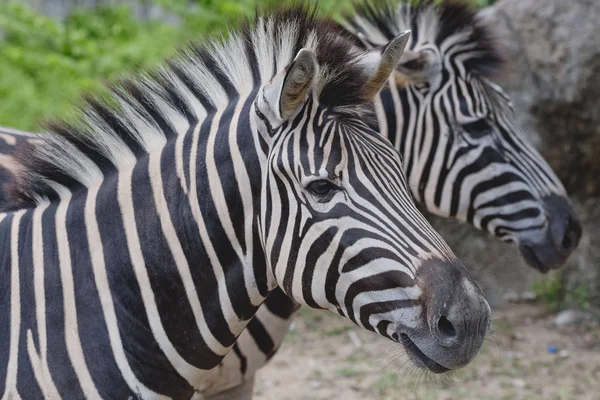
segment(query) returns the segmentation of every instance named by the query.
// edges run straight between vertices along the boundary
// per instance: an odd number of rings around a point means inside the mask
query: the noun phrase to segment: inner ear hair
[[[317,71],[317,62],[315,56],[309,50],[303,49],[297,54],[295,59],[289,67],[285,77],[280,99],[280,115],[285,120],[289,119],[298,109],[301,104],[305,101],[306,95],[311,86],[312,82]]]

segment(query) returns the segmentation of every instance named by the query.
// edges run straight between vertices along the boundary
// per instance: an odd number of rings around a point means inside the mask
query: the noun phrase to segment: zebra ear
[[[365,100],[373,99],[376,96],[387,81],[394,70],[403,53],[410,36],[410,31],[406,31],[398,35],[387,44],[383,46],[376,48],[371,51],[359,62],[364,68],[368,79],[364,96]]]
[[[305,101],[307,92],[311,89],[314,78],[318,70],[318,63],[314,54],[310,51],[306,49],[301,49],[287,68],[275,76],[263,89],[262,101],[266,109],[262,112],[268,111],[269,116],[275,120],[270,122],[282,122],[287,120],[294,115]]]

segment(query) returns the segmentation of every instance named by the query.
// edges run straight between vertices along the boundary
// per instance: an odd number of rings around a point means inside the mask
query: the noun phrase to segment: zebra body
[[[380,49],[358,50],[328,21],[321,21],[308,9],[295,8],[261,19],[223,42],[196,46],[155,74],[123,83],[112,90],[117,110],[91,99],[78,124],[57,124],[16,157],[16,178],[7,192],[16,209],[0,214],[0,244],[3,256],[0,266],[0,334],[0,383],[1,398],[190,398],[212,393],[209,386],[221,373],[219,366],[270,291],[279,286],[298,303],[335,312],[404,346],[416,364],[438,373],[462,367],[476,355],[490,326],[490,311],[481,291],[460,263],[415,207],[401,170],[400,158],[390,143],[362,122],[365,111],[399,60],[408,37],[400,34]],[[438,327],[442,317],[456,326],[451,335]]]

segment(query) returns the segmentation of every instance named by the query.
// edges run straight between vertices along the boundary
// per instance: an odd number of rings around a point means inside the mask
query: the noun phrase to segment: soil
[[[257,376],[254,391],[257,400],[305,400],[336,399],[350,400],[435,399],[443,400],[460,399],[557,399],[600,400],[600,324],[594,321],[558,328],[554,323],[554,316],[538,304],[517,304],[494,313],[494,330],[474,362],[451,377],[428,375],[414,369],[406,361],[406,356],[390,341],[356,327],[347,320],[321,311],[302,309],[282,348],[274,358]]]

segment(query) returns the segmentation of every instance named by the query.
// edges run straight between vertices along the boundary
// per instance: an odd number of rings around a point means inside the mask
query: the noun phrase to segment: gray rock
[[[570,309],[559,312],[554,319],[554,324],[558,327],[563,327],[571,325],[580,323],[588,319],[588,315],[581,310],[573,309]]]

